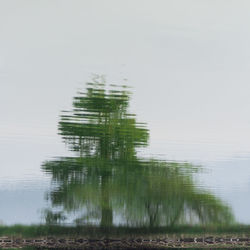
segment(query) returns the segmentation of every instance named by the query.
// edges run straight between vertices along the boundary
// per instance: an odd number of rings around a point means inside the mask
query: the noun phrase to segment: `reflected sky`
[[[1,3],[0,14],[0,86],[0,109],[2,120],[0,130],[1,136],[17,134],[26,135],[55,135],[58,112],[69,107],[76,88],[82,88],[82,83],[88,79],[92,73],[107,74],[107,81],[121,84],[126,77],[130,85],[134,87],[134,96],[131,107],[150,127],[151,135],[154,139],[190,141],[211,141],[226,143],[246,144],[249,148],[250,134],[249,129],[250,119],[248,114],[249,100],[249,45],[250,35],[248,27],[249,19],[248,11],[250,3],[246,1],[231,1],[223,0],[218,2],[189,0],[171,1],[158,0],[156,5],[154,1],[119,1],[109,0],[104,3],[97,1],[75,1],[74,3],[57,1],[52,2],[45,0],[37,5],[25,0],[10,2],[5,1]]]
[[[91,79],[91,73],[106,74],[108,82],[120,84],[127,83],[133,87],[134,94],[131,103],[131,111],[136,113],[141,120],[147,122],[150,133],[150,146],[139,154],[143,157],[148,156],[177,161],[187,161],[203,166],[206,171],[197,175],[199,186],[207,188],[227,203],[231,204],[237,219],[243,222],[250,222],[249,212],[250,202],[245,198],[250,191],[249,148],[250,144],[249,87],[249,22],[249,1],[197,1],[193,0],[167,1],[123,1],[106,0],[104,4],[94,0],[67,2],[45,0],[36,5],[25,0],[20,1],[0,2],[0,112],[1,116],[0,129],[0,189],[18,192],[20,185],[32,186],[32,178],[43,183],[44,175],[40,170],[41,161],[58,156],[71,156],[57,134],[57,127],[60,111],[69,109],[76,90],[85,88],[85,79]],[[41,195],[38,203],[43,201]],[[36,212],[40,209],[37,205]]]

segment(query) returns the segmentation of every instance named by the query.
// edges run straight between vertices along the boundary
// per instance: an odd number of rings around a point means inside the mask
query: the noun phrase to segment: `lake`
[[[6,225],[22,224],[77,225],[143,227],[154,227],[186,225],[231,225],[236,223],[249,224],[250,220],[249,211],[250,203],[246,196],[249,191],[249,180],[250,172],[248,167],[250,162],[249,153],[244,147],[235,149],[235,144],[221,144],[209,142],[165,141],[155,140],[149,148],[148,139],[150,132],[146,124],[136,122],[133,114],[127,113],[127,106],[131,93],[120,87],[109,87],[112,91],[103,95],[105,89],[102,85],[88,84],[85,89],[74,98],[74,111],[59,112],[58,135],[48,136],[40,134],[27,136],[27,134],[8,135],[1,137],[1,163],[4,167],[0,175],[0,193],[3,201],[0,208],[1,224]]]
[[[26,225],[61,226],[65,229],[79,226],[101,228],[144,228],[151,229],[200,226],[204,228],[221,225],[226,227],[250,224],[250,114],[249,83],[250,1],[171,0],[147,1],[125,1],[109,0],[102,2],[93,0],[75,1],[45,0],[35,4],[25,0],[13,0],[0,2],[0,198],[0,224],[7,227],[17,224]]]

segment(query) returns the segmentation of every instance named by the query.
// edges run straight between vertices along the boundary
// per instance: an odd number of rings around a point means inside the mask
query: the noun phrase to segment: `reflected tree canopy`
[[[146,146],[148,142],[149,134],[145,124],[136,122],[136,116],[128,113],[128,108],[130,93],[125,86],[121,87],[111,86],[111,90],[107,92],[105,84],[96,82],[88,85],[86,93],[80,93],[74,99],[72,112],[64,112],[59,123],[59,132],[62,136],[69,149],[76,152],[76,157],[63,157],[44,162],[42,167],[44,171],[52,176],[53,185],[47,196],[53,206],[45,212],[45,218],[48,223],[72,222],[80,225],[93,224],[106,227],[117,225],[124,225],[130,227],[149,227],[170,226],[188,224],[202,224],[233,223],[233,218],[230,208],[210,193],[195,186],[193,179],[193,173],[198,168],[188,163],[174,163],[152,159],[148,160],[137,158],[136,151],[139,147]]]
[[[124,159],[129,160],[136,157],[136,153],[135,148],[147,145],[149,134],[143,123],[137,124],[134,114],[128,114],[128,106],[130,97],[130,93],[124,85],[120,91],[114,84],[112,89],[108,91],[105,90],[105,85],[100,83],[88,83],[87,93],[79,92],[73,102],[73,110],[70,112],[64,112],[59,123],[59,131],[65,141],[69,146],[71,150],[79,152],[81,157],[90,156],[99,157],[103,159]]]

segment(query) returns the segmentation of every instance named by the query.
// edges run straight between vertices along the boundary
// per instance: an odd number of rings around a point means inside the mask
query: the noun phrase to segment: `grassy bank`
[[[192,235],[217,234],[250,234],[250,225],[244,225],[236,224],[238,225],[225,226],[221,225],[215,226],[189,226],[161,227],[154,228],[146,227],[124,227],[120,226],[114,227],[106,227],[104,228],[92,226],[67,226],[45,225],[22,225],[4,226],[0,226],[0,236],[36,237],[45,236],[86,236],[91,237],[114,236],[126,236],[161,235],[166,234],[187,235],[185,234]]]

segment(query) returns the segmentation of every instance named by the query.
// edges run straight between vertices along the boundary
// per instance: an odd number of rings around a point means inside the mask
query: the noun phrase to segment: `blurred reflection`
[[[64,112],[59,123],[59,131],[70,150],[77,151],[78,157],[63,157],[50,161],[44,162],[42,167],[45,172],[51,174],[54,185],[48,193],[48,198],[53,206],[45,211],[45,218],[47,223],[61,223],[68,221],[78,224],[93,224],[102,226],[123,225],[137,227],[147,226],[151,227],[190,224],[202,224],[233,223],[233,218],[230,209],[210,193],[199,189],[194,184],[192,176],[197,167],[187,163],[172,163],[154,160],[139,159],[136,155],[136,148],[147,145],[149,134],[143,123],[136,123],[135,115],[127,113],[130,93],[125,86],[120,89],[114,85],[108,93],[105,89],[105,84],[98,82],[88,84],[87,93],[80,93],[74,99],[72,112]]]
[[[79,152],[81,157],[90,156],[99,157],[103,159],[124,159],[129,160],[136,157],[135,149],[138,147],[147,145],[149,134],[143,123],[136,123],[135,115],[128,113],[128,106],[130,95],[130,93],[124,85],[121,91],[116,86],[112,85],[113,89],[108,92],[104,89],[105,85],[100,83],[88,83],[87,93],[83,93],[79,92],[77,97],[74,98],[72,112],[64,112],[59,123],[59,130],[64,140],[69,146],[71,150]]]
[[[63,213],[72,212],[78,213],[78,217],[74,222],[83,224],[92,223],[99,224],[103,226],[109,226],[113,224],[124,224],[128,226],[169,226],[178,224],[195,223],[209,224],[210,223],[230,223],[233,219],[229,208],[209,193],[198,189],[194,185],[191,176],[185,169],[193,167],[188,164],[181,164],[151,161],[147,162],[139,161],[114,161],[92,158],[61,158],[57,160],[48,162],[43,165],[45,171],[51,173],[53,180],[58,185],[48,194],[53,206],[63,208]],[[116,221],[112,220],[115,214]]]

